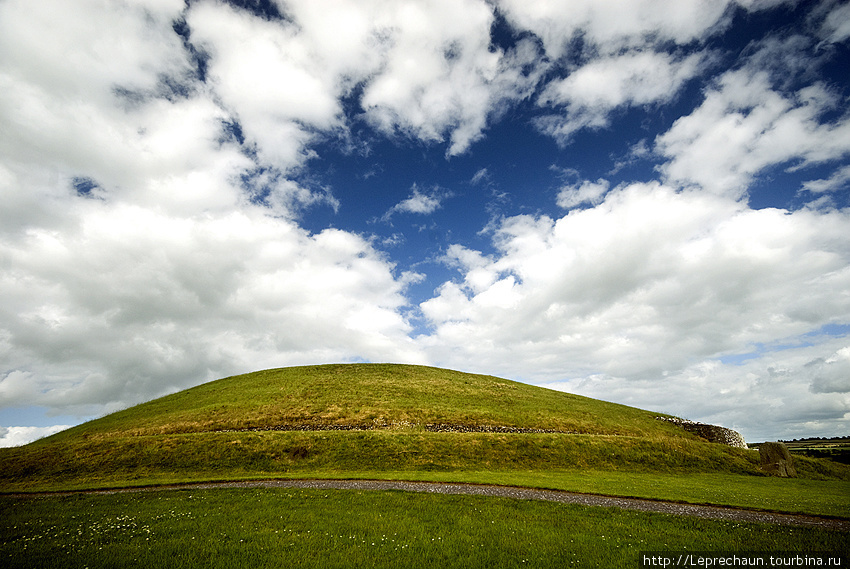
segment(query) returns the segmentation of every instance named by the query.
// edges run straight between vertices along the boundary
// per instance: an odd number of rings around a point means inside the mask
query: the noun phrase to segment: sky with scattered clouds
[[[404,362],[484,373],[735,428],[750,441],[850,434],[850,80],[850,4],[838,1],[724,0],[0,0],[0,446],[21,444],[73,424],[219,377],[272,367],[333,362]]]

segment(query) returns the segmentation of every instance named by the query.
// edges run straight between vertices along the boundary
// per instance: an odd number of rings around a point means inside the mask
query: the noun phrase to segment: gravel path
[[[366,480],[258,480],[250,481],[199,483],[159,486],[155,487],[92,491],[90,493],[104,494],[175,489],[256,488],[295,488],[361,490],[393,490],[430,493],[479,495],[531,500],[539,500],[591,506],[612,507],[624,509],[710,519],[811,527],[850,532],[850,520],[797,514],[785,514],[718,506],[697,505],[646,499],[616,497],[551,490],[478,484],[422,482]]]

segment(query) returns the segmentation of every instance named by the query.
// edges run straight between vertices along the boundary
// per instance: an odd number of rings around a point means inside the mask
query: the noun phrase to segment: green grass
[[[755,452],[683,438],[652,439],[630,436],[547,434],[437,433],[381,431],[271,432],[197,433],[172,435],[101,438],[79,438],[6,450],[0,454],[5,459],[0,465],[0,490],[32,488],[48,485],[94,482],[110,477],[116,480],[131,480],[135,477],[179,476],[196,477],[214,472],[308,474],[313,471],[390,470],[434,471],[507,470],[518,468],[540,471],[574,469],[615,470],[689,473],[710,470],[743,474],[758,474],[758,456]]]
[[[595,494],[653,499],[698,504],[710,504],[743,508],[850,518],[850,481],[829,481],[746,476],[717,473],[672,474],[611,471],[582,471],[480,472],[464,474],[465,482],[541,488]],[[442,476],[432,473],[422,479],[449,481],[458,476]],[[416,479],[407,473],[389,474],[388,479]]]
[[[393,480],[486,484],[558,490],[591,494],[641,498],[696,504],[709,504],[758,510],[850,518],[850,481],[787,479],[716,473],[675,474],[610,471],[541,471],[503,470],[439,472],[433,471],[359,471],[318,470],[288,474],[252,472],[237,469],[226,473],[218,472],[199,473],[195,476],[176,475],[151,477],[143,476],[121,480],[112,479],[87,483],[47,485],[36,487],[20,487],[20,491],[54,491],[163,486],[173,484],[221,481],[280,479]]]
[[[495,483],[759,508],[850,516],[848,467],[820,460],[798,458],[795,462],[804,478],[788,480],[760,476],[757,452],[681,438],[650,440],[638,437],[549,434],[439,433],[378,431],[356,432],[303,432],[203,433],[69,441],[65,443],[6,449],[0,462],[0,491],[36,491],[160,484],[168,482],[280,477],[297,478],[388,478]]]
[[[425,495],[397,492],[265,489],[194,490],[38,498],[0,497],[0,564],[8,568],[121,567],[218,568],[241,567],[371,567],[501,567],[637,567],[640,554],[647,551],[689,552],[698,551],[779,551],[848,553],[847,534],[821,530],[714,521],[619,510],[476,496]]]
[[[655,420],[656,413],[493,377],[430,367],[393,364],[340,364],[273,369],[231,377],[211,382],[128,409],[65,431],[47,439],[56,442],[80,437],[97,438],[132,435],[185,433],[229,429],[264,428],[294,424],[320,426],[343,425],[413,427],[427,424],[484,425],[556,430],[585,433],[678,437],[687,436],[682,430],[665,422]]]

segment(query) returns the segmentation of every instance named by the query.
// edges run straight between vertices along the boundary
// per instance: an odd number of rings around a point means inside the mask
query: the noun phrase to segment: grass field
[[[291,478],[296,479],[339,479],[396,480],[443,482],[460,482],[549,489],[595,494],[665,500],[696,504],[710,504],[770,511],[850,518],[850,480],[836,480],[784,479],[723,473],[692,473],[688,474],[599,470],[468,470],[446,471],[418,470],[317,470],[290,473],[246,471],[237,468],[226,472],[219,471],[163,474],[155,476],[143,473],[127,479],[108,477],[99,480],[92,478],[85,481],[52,483],[46,481],[36,484],[23,483],[5,487],[4,492],[27,491],[53,491],[155,486],[193,482]]]
[[[434,495],[388,492],[276,489],[218,489],[41,498],[0,498],[0,564],[7,568],[124,567],[222,567],[343,567],[347,568],[448,567],[527,567],[544,568],[583,567],[637,567],[640,554],[648,551],[687,552],[782,551],[848,554],[848,535],[830,531],[704,520],[629,511],[487,497]]]

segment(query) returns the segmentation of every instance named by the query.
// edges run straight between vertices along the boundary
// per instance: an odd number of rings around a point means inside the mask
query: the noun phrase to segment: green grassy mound
[[[284,368],[231,377],[209,383],[121,411],[19,448],[0,449],[0,491],[110,486],[179,481],[286,476],[380,476],[384,473],[459,473],[498,471],[544,472],[577,470],[646,473],[719,473],[759,476],[758,452],[707,442],[668,422],[656,420],[656,413],[491,377],[428,367],[384,364],[353,364]],[[798,459],[797,467],[802,477],[816,479],[850,479],[850,468],[824,460]],[[437,428],[454,432],[433,432]]]
[[[679,428],[656,420],[656,413],[497,378],[429,367],[391,364],[341,364],[273,369],[218,380],[121,411],[55,435],[51,441],[67,440],[82,436],[87,438],[188,433],[246,429],[307,428],[322,429],[352,427],[368,428],[423,429],[428,425],[443,425],[552,430],[574,433],[669,437],[686,436]]]

